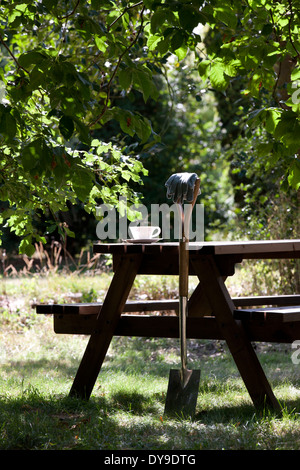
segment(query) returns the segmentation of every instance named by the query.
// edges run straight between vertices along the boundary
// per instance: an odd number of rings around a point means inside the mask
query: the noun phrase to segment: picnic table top
[[[197,242],[189,242],[189,249],[191,254],[200,253],[198,254],[231,255],[237,254],[246,257],[274,256],[282,254],[298,258],[300,257],[300,239],[285,240],[265,240],[243,241],[219,241]],[[165,254],[178,253],[179,242],[167,242],[159,241],[152,243],[137,243],[125,242],[112,243],[96,242],[94,245],[94,253],[108,254],[109,253],[115,254],[134,253]]]

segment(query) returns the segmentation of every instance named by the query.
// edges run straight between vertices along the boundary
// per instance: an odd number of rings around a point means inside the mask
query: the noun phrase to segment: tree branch
[[[300,54],[295,45],[292,38],[291,30],[291,26],[293,19],[294,14],[293,12],[293,8],[292,1],[290,0],[288,0],[290,12],[290,17],[288,25],[289,37],[291,44],[297,55],[298,58],[300,55]]]
[[[108,26],[108,32],[112,26],[128,11],[131,9],[141,5],[142,3],[143,5],[143,1],[141,1],[133,5],[126,7],[122,13]],[[143,11],[145,8],[144,6]]]
[[[28,75],[29,73],[25,68],[21,66],[17,59],[14,55],[10,49],[4,41],[2,36],[0,33],[0,41],[4,47],[5,47],[9,54],[12,58],[16,64],[18,68],[24,70]]]
[[[79,6],[80,0],[77,0],[77,2],[74,7],[71,13],[68,14],[62,17],[58,17],[59,20],[62,20],[67,19],[73,15],[76,11],[77,7]]]
[[[137,41],[142,31],[143,25],[143,14],[145,9],[145,5],[143,7],[140,14],[141,18],[141,24],[137,34],[135,38],[132,42],[123,52],[120,56],[118,60],[117,64],[112,74],[107,86],[108,88],[107,94],[103,109],[102,110],[99,116],[93,121],[89,124],[89,128],[90,127],[96,124],[103,116],[107,110],[108,108],[108,104],[110,97],[110,88],[113,81],[120,66],[121,62],[123,58],[127,53],[134,45]],[[143,3],[144,2],[140,2],[139,4]],[[137,6],[138,4],[134,5]]]

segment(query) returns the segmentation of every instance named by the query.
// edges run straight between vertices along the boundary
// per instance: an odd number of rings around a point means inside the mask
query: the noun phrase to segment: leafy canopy
[[[300,185],[300,167],[298,154],[300,146],[300,107],[295,93],[300,75],[298,60],[300,51],[299,32],[300,0],[224,0],[170,1],[148,0],[137,2],[90,0],[86,1],[42,0],[2,1],[0,7],[1,68],[0,73],[0,200],[8,202],[0,217],[21,239],[20,252],[33,254],[33,240],[44,240],[33,222],[33,214],[51,215],[56,222],[58,211],[67,210],[67,203],[80,201],[88,212],[94,213],[99,200],[117,205],[119,194],[125,195],[134,203],[138,198],[130,183],[140,183],[146,172],[137,154],[128,154],[113,144],[101,141],[101,131],[113,121],[118,122],[122,132],[134,138],[146,151],[161,138],[152,131],[151,122],[137,110],[122,106],[122,99],[136,89],[146,103],[150,100],[160,100],[155,81],[156,75],[163,75],[163,66],[171,53],[181,62],[192,51],[200,77],[211,88],[225,94],[234,80],[240,79],[244,86],[241,93],[247,104],[240,109],[240,129],[258,150],[254,166],[260,173],[265,165],[271,171],[278,163],[282,164],[282,179],[297,191]],[[213,33],[215,41],[205,49],[200,35],[208,26]],[[59,230],[68,232],[67,225],[61,225]],[[54,229],[55,224],[49,222],[48,232]]]

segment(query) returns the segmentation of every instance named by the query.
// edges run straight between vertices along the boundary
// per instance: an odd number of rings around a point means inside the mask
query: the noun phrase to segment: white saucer
[[[155,243],[163,239],[161,238],[151,238],[147,239],[126,239],[121,241],[128,243],[144,244],[148,244]]]

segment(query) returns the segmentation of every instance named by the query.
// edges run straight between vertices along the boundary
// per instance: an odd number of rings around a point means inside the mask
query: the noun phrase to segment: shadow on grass
[[[256,411],[250,401],[239,405],[231,405],[227,394],[247,396],[241,388],[241,381],[229,354],[219,354],[219,344],[215,348],[202,342],[192,344],[194,359],[200,355],[199,359],[192,364],[193,369],[202,368],[196,416],[193,421],[167,418],[163,416],[166,393],[170,370],[179,368],[173,361],[178,359],[178,342],[174,340],[139,338],[114,338],[95,388],[95,392],[88,401],[37,391],[32,387],[20,392],[19,397],[0,395],[0,449],[101,449],[105,450],[120,449],[195,449],[201,446],[208,449],[227,448],[254,448],[262,427],[267,420],[278,419],[277,414],[267,410]],[[72,356],[66,357],[60,354],[56,359],[41,358],[36,360],[12,361],[7,365],[0,365],[7,377],[26,377],[27,384],[34,377],[54,373],[54,380],[64,378],[71,383],[70,377],[74,377],[80,361]],[[282,405],[291,422],[299,418],[300,399],[286,400]],[[300,432],[297,426],[294,431],[288,429],[284,431],[288,442],[300,439]],[[145,389],[145,377],[150,381],[156,378],[161,390]],[[244,435],[242,444],[237,443],[238,428]],[[300,384],[293,371],[291,383],[296,387]],[[280,385],[280,372],[272,378]],[[267,443],[264,448],[276,447],[277,443]],[[247,434],[252,433],[252,441],[247,442]]]
[[[114,409],[122,410],[122,411],[131,413],[134,415],[157,414],[159,413],[157,404],[158,404],[160,400],[161,394],[157,393],[158,394],[148,395],[144,394],[134,391],[126,392],[128,391],[118,391],[111,394],[110,406]]]
[[[109,435],[113,435],[119,428],[111,416],[105,411],[107,407],[106,401],[103,397],[95,402],[86,402],[68,397],[51,396],[43,399],[35,390],[30,390],[26,393],[16,398],[10,397],[5,399],[0,397],[0,418],[1,423],[0,444],[0,449],[19,450],[43,450],[62,449],[89,448],[89,444],[83,444],[82,438],[79,442],[78,436],[81,432],[89,434],[91,428],[100,423]],[[95,448],[95,442],[91,442],[91,448]]]
[[[75,449],[82,450],[127,450],[131,449],[160,450],[173,449],[177,450],[204,448],[210,449],[227,448],[255,448],[258,437],[262,432],[266,433],[264,426],[266,422],[270,423],[275,414],[265,411],[258,414],[251,405],[231,406],[220,406],[204,411],[198,411],[193,421],[189,420],[171,419],[159,416],[157,409],[156,402],[163,404],[163,397],[155,394],[146,396],[137,392],[118,392],[108,397],[93,397],[87,402],[76,398],[55,396],[43,397],[32,388],[20,397],[0,397],[0,449],[18,450],[55,449],[71,450]],[[290,426],[284,432],[286,447],[290,448],[300,439],[300,429]],[[292,400],[285,403],[286,410],[300,410],[300,400]],[[265,444],[265,448],[272,448],[273,443],[271,434]]]

